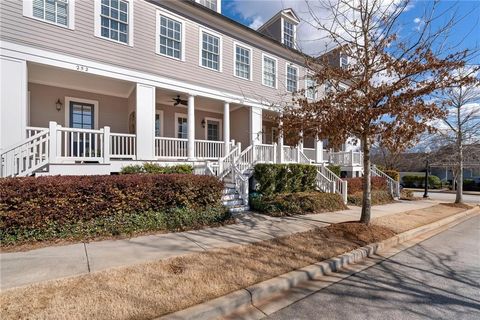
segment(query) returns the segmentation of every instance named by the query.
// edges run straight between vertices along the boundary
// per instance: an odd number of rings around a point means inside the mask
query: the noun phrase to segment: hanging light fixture
[[[59,111],[60,111],[63,105],[59,98],[58,98],[56,102],[56,110]]]

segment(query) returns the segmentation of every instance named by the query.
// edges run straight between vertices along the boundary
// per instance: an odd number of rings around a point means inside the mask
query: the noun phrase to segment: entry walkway
[[[142,236],[129,239],[112,240],[48,247],[22,252],[0,254],[0,288],[5,289],[43,281],[84,274],[114,267],[127,266],[215,248],[223,248],[243,244],[251,243],[287,235],[329,225],[329,224],[359,219],[361,211],[357,206],[348,210],[329,213],[277,218],[251,213],[245,213],[238,217],[238,223],[220,227],[184,232]],[[400,201],[393,204],[374,206],[372,210],[372,216],[377,217],[430,207],[438,203],[434,201]]]

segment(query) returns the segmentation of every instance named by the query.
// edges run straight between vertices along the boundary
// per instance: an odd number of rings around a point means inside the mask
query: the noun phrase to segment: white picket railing
[[[110,133],[110,158],[129,159],[136,159],[136,134],[130,134]]]
[[[199,159],[218,159],[224,156],[225,145],[223,141],[200,140],[195,140],[195,157]]]
[[[387,182],[387,186],[392,196],[397,198],[400,197],[400,185],[399,181],[395,180],[379,169],[374,165],[372,165],[371,168],[372,176],[376,176],[385,178]]]
[[[303,152],[307,158],[314,161],[316,160],[316,156],[315,155],[316,153],[314,148],[303,148]]]
[[[44,130],[31,136],[17,145],[11,147],[0,154],[0,177],[4,177],[27,176],[34,173],[34,171],[48,164],[49,156],[49,130]]]
[[[332,182],[331,188],[328,192],[334,193],[335,192],[341,195],[344,202],[345,203],[347,203],[347,197],[348,185],[347,181],[343,180],[330,170],[328,169],[324,163],[320,165],[317,165],[318,172],[319,172],[327,179]]]
[[[284,157],[284,161],[287,163],[296,163],[298,160],[298,156],[297,149],[296,147],[284,146],[283,147]]]
[[[275,163],[276,155],[276,145],[264,144],[255,144],[254,149],[255,147],[255,151],[254,151],[257,164],[258,163]]]
[[[29,138],[41,132],[42,132],[50,130],[48,128],[38,127],[27,126],[26,129],[26,138]]]
[[[243,173],[251,169],[256,162],[253,145],[249,145],[246,149],[242,151],[237,160],[237,164],[236,166],[238,167],[239,171]]]
[[[105,162],[105,156],[108,157],[109,153],[105,148],[104,129],[96,130],[87,129],[69,128],[57,126],[56,131],[56,144],[57,142],[56,150],[56,159],[62,162],[70,160],[77,161],[86,161]]]
[[[297,162],[301,164],[312,164],[312,160],[307,157],[304,153],[298,149],[297,150]]]
[[[363,156],[361,152],[347,151],[349,152],[331,152],[329,155],[329,162],[336,165],[347,166],[361,166],[363,161]]]
[[[166,137],[155,137],[155,156],[160,159],[186,159],[188,155],[187,147],[188,141],[187,139],[172,138]]]
[[[214,172],[217,167],[216,175],[217,176],[221,179],[222,179],[226,176],[232,171],[232,167],[235,163],[240,154],[241,148],[241,143],[238,143],[235,147],[234,145],[228,155],[219,159],[218,161],[218,165],[217,166],[213,165],[211,167]]]

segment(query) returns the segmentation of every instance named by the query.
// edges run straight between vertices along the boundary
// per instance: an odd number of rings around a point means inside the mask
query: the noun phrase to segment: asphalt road
[[[348,278],[285,308],[271,315],[268,319],[383,319],[401,320],[410,319],[480,319],[480,216],[476,216],[417,245],[396,255],[385,261]]]
[[[433,200],[443,201],[448,202],[454,202],[456,195],[452,193],[451,193],[429,192],[429,198]],[[480,195],[472,195],[464,194],[463,196],[464,202],[469,203],[471,203],[480,204]],[[414,192],[415,197],[423,197],[424,192]]]

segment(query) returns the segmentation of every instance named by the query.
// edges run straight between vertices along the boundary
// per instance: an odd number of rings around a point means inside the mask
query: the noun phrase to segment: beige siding
[[[134,2],[134,47],[109,41],[94,36],[94,10],[93,1],[75,1],[75,31],[25,17],[22,13],[22,2],[17,0],[4,0],[0,3],[1,9],[0,18],[2,22],[0,28],[1,39],[69,55],[172,78],[203,86],[270,102],[278,102],[289,99],[284,97],[285,59],[298,59],[298,65],[303,61],[299,56],[267,39],[252,33],[229,22],[180,1],[166,1],[161,4],[169,7],[171,11],[175,11],[186,17],[186,61],[179,61],[157,55],[155,51],[156,6],[150,3],[138,0]],[[208,70],[199,66],[199,25],[207,26],[223,34],[223,72]],[[235,39],[254,47],[253,72],[253,82],[233,77],[233,43]],[[261,55],[262,51],[279,57],[279,91],[262,85]],[[303,77],[303,68],[300,68],[300,76]],[[303,89],[303,80],[298,86]],[[188,20],[188,16],[196,18]]]
[[[111,126],[111,132],[122,133],[127,133],[128,129],[127,125],[128,121],[128,99],[93,93],[50,86],[33,83],[29,83],[28,88],[30,95],[30,126],[43,127],[48,127],[49,121],[54,121],[63,126],[65,125],[65,97],[71,97],[98,101],[98,124],[99,128],[106,126]],[[56,103],[59,98],[63,105],[62,109],[59,111],[56,110]]]
[[[233,139],[237,142],[241,142],[243,150],[250,145],[250,137],[249,133],[250,129],[250,123],[249,109],[242,107],[243,108],[236,109],[232,111],[230,116],[231,118],[231,139]]]
[[[261,32],[275,39],[279,42],[281,42],[282,38],[281,29],[281,17],[278,17],[278,19],[274,21],[276,22],[271,23],[268,27],[264,28]]]

